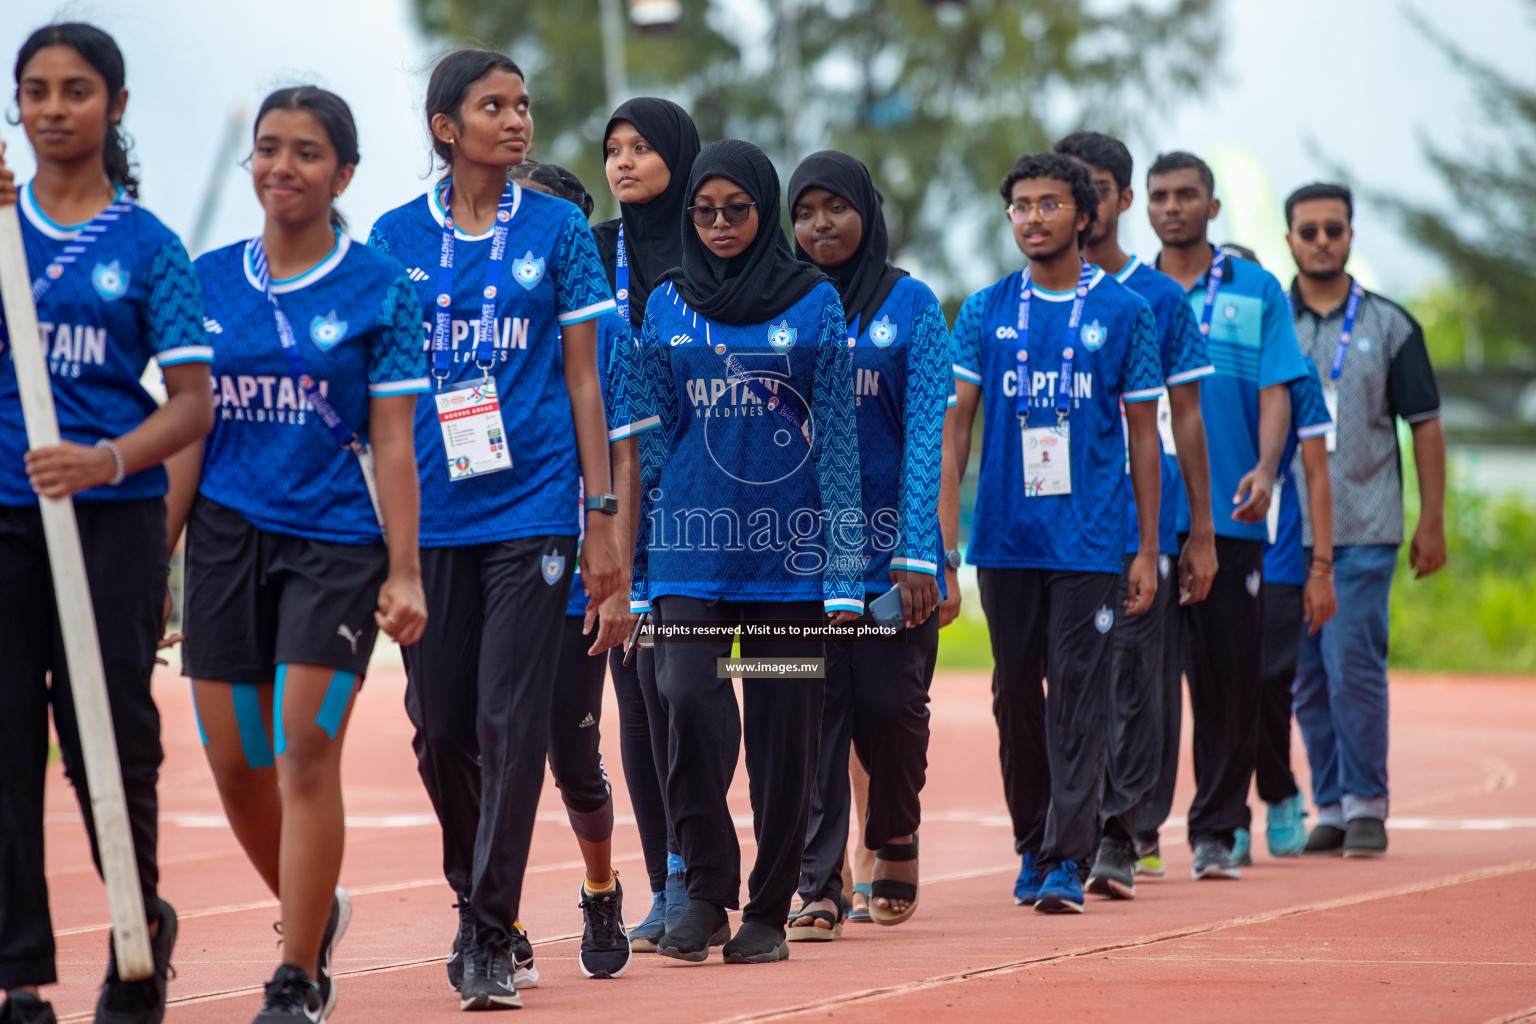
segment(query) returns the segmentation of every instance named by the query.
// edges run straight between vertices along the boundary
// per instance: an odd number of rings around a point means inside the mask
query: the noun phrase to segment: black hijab
[[[866,166],[856,158],[840,152],[827,150],[814,153],[804,159],[791,176],[788,193],[791,217],[801,195],[809,188],[820,187],[846,200],[862,219],[862,237],[851,257],[839,267],[821,267],[837,287],[849,325],[858,317],[862,330],[871,323],[899,279],[909,273],[888,263],[889,244],[881,200]],[[815,263],[796,240],[795,253],[799,259]]]
[[[707,146],[696,159],[687,185],[687,204],[707,180],[720,177],[736,184],[757,202],[758,234],[741,254],[728,260],[709,251],[686,212],[680,217],[682,252],[681,266],[669,270],[664,279],[672,281],[686,303],[696,312],[726,325],[760,324],[782,314],[827,277],[812,265],[795,259],[779,220],[780,182],[772,163],[759,147],[740,140],[723,140]]]
[[[665,99],[642,97],[626,101],[615,110],[605,129],[603,139],[605,154],[607,139],[617,123],[628,121],[665,162],[672,176],[664,192],[644,204],[620,203],[630,274],[630,305],[632,325],[641,326],[649,294],[668,269],[679,265],[683,257],[676,225],[688,200],[688,178],[700,148],[699,134],[689,114],[682,107]]]

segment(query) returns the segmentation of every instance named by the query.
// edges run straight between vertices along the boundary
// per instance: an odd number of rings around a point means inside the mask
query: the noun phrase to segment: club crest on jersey
[[[1360,353],[1370,353],[1372,346],[1372,340],[1369,338],[1362,338],[1356,343]]]
[[[115,260],[105,265],[97,264],[92,271],[91,279],[93,286],[102,299],[110,302],[121,298],[128,290],[130,275],[120,267],[119,262]]]
[[[1260,586],[1262,579],[1260,570],[1255,569],[1249,573],[1245,580],[1245,586],[1250,596],[1257,597],[1259,593]]]
[[[1165,554],[1160,555],[1158,565],[1160,577],[1165,580],[1168,578],[1171,570],[1171,560],[1169,556]]]
[[[794,346],[797,336],[797,329],[789,327],[786,320],[776,325],[770,326],[768,334],[768,341],[773,350],[781,355],[786,353]]]
[[[1238,307],[1234,304],[1228,304],[1223,310],[1223,314],[1227,320],[1236,320],[1239,314]]]
[[[526,289],[533,289],[542,279],[545,272],[545,260],[541,257],[534,257],[530,249],[525,256],[513,262],[513,277]]]
[[[1094,627],[1101,634],[1106,634],[1112,626],[1113,622],[1113,613],[1107,605],[1102,607],[1095,613],[1094,620]]]
[[[1107,330],[1095,319],[1081,328],[1080,333],[1080,339],[1084,347],[1091,352],[1099,350],[1107,340]]]
[[[337,318],[333,309],[326,315],[313,318],[310,325],[310,337],[314,344],[323,351],[328,351],[345,338],[349,322]]]
[[[545,554],[541,563],[541,570],[544,581],[551,586],[557,583],[564,575],[566,560],[564,554]]]
[[[897,326],[891,322],[888,316],[883,316],[880,320],[871,325],[869,332],[871,340],[877,347],[882,348],[888,347],[895,341],[897,334]]]

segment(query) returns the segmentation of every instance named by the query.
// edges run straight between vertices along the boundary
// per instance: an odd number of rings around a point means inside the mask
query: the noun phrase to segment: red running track
[[[543,986],[524,993],[524,1015],[578,1021],[930,1020],[1166,1021],[1387,1022],[1394,1024],[1536,1020],[1536,683],[1517,680],[1398,678],[1394,682],[1392,772],[1395,796],[1390,855],[1382,860],[1272,860],[1258,841],[1257,863],[1240,882],[1192,882],[1179,818],[1163,833],[1168,879],[1140,884],[1134,902],[1090,901],[1084,916],[1050,917],[1012,906],[1013,853],[1002,796],[986,673],[947,673],[935,680],[919,912],[902,927],[850,926],[841,942],[793,945],[788,963],[759,966],[692,965],[640,955],[621,981],[589,982],[577,970],[579,856],[552,782],[544,785],[522,917],[534,940]],[[352,892],[356,914],[337,961],[341,1022],[427,1022],[459,1019],[442,965],[457,919],[441,875],[438,832],[415,770],[399,672],[380,668],[370,677],[353,718],[345,763],[350,830],[342,881]],[[198,743],[186,682],[163,670],[156,681],[168,754],[162,778],[162,891],[181,914],[168,1024],[247,1021],[256,1014],[259,987],[275,969],[275,905],[229,834]],[[69,788],[56,770],[48,794],[49,877],[63,983],[47,991],[64,1022],[89,1020],[107,944],[106,909]],[[621,774],[611,694],[604,721],[618,807],[617,864],[632,896],[627,919],[637,921],[648,908],[645,879]],[[748,857],[752,852],[744,770],[731,791]],[[1188,719],[1177,812],[1188,807]]]

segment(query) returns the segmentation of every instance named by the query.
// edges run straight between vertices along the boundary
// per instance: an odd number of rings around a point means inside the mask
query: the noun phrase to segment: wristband
[[[121,484],[126,476],[124,460],[114,440],[104,438],[97,441],[95,447],[107,449],[113,457],[115,468],[115,474],[108,483],[109,486],[116,486]]]
[[[1313,578],[1318,578],[1333,579],[1334,573],[1331,567],[1327,567],[1320,571],[1315,566],[1309,570],[1309,576]]]

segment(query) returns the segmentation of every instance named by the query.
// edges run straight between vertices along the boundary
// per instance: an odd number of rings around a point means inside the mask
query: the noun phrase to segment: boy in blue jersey
[[[1262,658],[1263,619],[1262,570],[1266,512],[1292,419],[1287,384],[1306,373],[1284,297],[1274,277],[1252,262],[1218,252],[1206,239],[1206,225],[1220,210],[1210,168],[1194,154],[1177,152],[1161,155],[1148,172],[1149,219],[1164,246],[1155,265],[1187,289],[1216,371],[1201,384],[1201,403],[1208,431],[1214,528],[1219,566],[1207,601],[1184,608],[1189,637],[1189,688],[1195,731],[1194,753],[1197,790],[1188,818],[1196,878],[1240,878],[1232,854],[1236,831],[1248,825],[1247,792],[1252,772]]]
[[[805,841],[823,692],[820,678],[747,678],[740,712],[729,679],[719,679],[716,659],[727,657],[739,627],[743,658],[821,657],[824,643],[753,633],[780,621],[849,623],[863,611],[863,543],[856,425],[846,322],[834,287],[812,265],[796,261],[778,224],[780,192],[777,174],[761,149],[736,139],[705,147],[690,171],[682,264],[649,296],[632,378],[632,415],[641,434],[642,482],[649,504],[635,573],[637,596],[650,602],[657,620],[656,679],[669,719],[668,807],[686,862],[688,908],[657,944],[660,955],[701,962],[722,942],[727,963],[771,963],[789,957],[784,927]],[[740,929],[732,938],[726,911],[739,905],[740,853],[726,797],[744,731],[758,849]],[[664,631],[672,626],[711,631],[705,642],[667,641]]]
[[[39,498],[73,501],[117,753],[132,847],[155,966],[149,978],[129,982],[119,978],[109,935],[106,979],[94,1012],[97,1024],[160,1024],[177,933],[176,912],[159,894],[157,778],[163,757],[159,714],[151,694],[151,677],[167,604],[166,457],[207,433],[212,421],[207,392],[211,354],[201,332],[202,300],[188,256],[176,236],[140,204],[119,125],[127,102],[123,56],[111,36],[88,24],[47,25],[28,36],[15,61],[17,112],[36,161],[36,176],[20,190],[0,157],[0,206],[19,206],[25,275],[33,284],[38,336],[10,337],[0,315],[0,969],[0,1021],[51,1024],[56,1016],[38,989],[57,981],[44,852],[50,703],[65,772],[76,792],[94,848],[96,831],[78,724]],[[61,441],[46,447],[29,447],[12,345],[41,343]],[[159,363],[169,398],[160,406],[139,382],[152,358]]]
[[[1178,745],[1177,728],[1166,730],[1169,706],[1176,717],[1182,697],[1182,653],[1178,648],[1178,607],[1205,599],[1217,567],[1209,498],[1209,470],[1199,380],[1215,372],[1208,360],[1204,340],[1179,284],[1120,249],[1117,220],[1133,201],[1131,153],[1120,140],[1097,132],[1078,132],[1059,141],[1054,149],[1082,161],[1090,171],[1098,200],[1097,218],[1083,255],[1150,302],[1157,322],[1166,402],[1159,400],[1162,480],[1159,513],[1159,589],[1151,611],[1143,616],[1117,615],[1115,635],[1115,676],[1101,821],[1103,834],[1088,883],[1088,891],[1117,898],[1133,898],[1137,858],[1138,808],[1158,782],[1166,744]],[[1176,515],[1181,488],[1187,492],[1190,507],[1198,510],[1181,553],[1176,533]],[[1132,498],[1126,553],[1127,570],[1140,547]],[[1177,583],[1171,579],[1174,559],[1179,567]]]
[[[1262,691],[1256,753],[1255,779],[1260,798],[1267,804],[1266,841],[1272,857],[1300,855],[1306,842],[1305,803],[1290,767],[1292,689],[1303,631],[1315,636],[1332,617],[1336,603],[1331,573],[1321,565],[1311,565],[1304,547],[1299,476],[1305,475],[1309,517],[1314,533],[1313,559],[1332,560],[1332,502],[1326,436],[1332,424],[1316,370],[1290,383],[1293,429],[1285,447],[1268,518],[1271,530],[1264,557],[1264,642]]]
[[[586,865],[586,876],[578,898],[585,924],[577,963],[586,978],[621,978],[629,964],[632,949],[624,927],[622,898],[612,865],[613,800],[600,749],[603,687],[608,648],[615,637],[626,637],[633,618],[627,611],[627,594],[619,595],[620,610],[605,609],[603,614],[619,619],[596,628],[600,609],[590,601],[578,571],[573,573],[560,638],[557,673],[550,713],[549,764]],[[630,323],[615,308],[598,317],[598,364],[609,436],[613,485],[619,501],[618,528],[627,537],[632,531],[630,499],[639,493],[637,441],[623,429],[628,424],[627,381],[631,336]],[[561,165],[527,160],[514,169],[513,178],[524,186],[568,201],[590,218],[595,202],[577,177]],[[632,557],[632,552],[620,551],[621,559]]]
[[[515,987],[536,985],[538,973],[518,912],[549,742],[549,717],[570,571],[578,558],[578,486],[589,513],[579,553],[584,586],[598,604],[621,590],[607,436],[597,358],[598,318],[615,308],[586,219],[573,204],[509,181],[510,169],[523,161],[532,134],[531,102],[521,69],[502,53],[461,49],[439,60],[427,87],[428,128],[437,157],[448,173],[424,194],[376,220],[369,242],[419,270],[419,314],[435,388],[417,406],[416,431],[423,513],[421,536],[423,579],[434,615],[420,643],[404,652],[418,766],[443,828],[445,875],[459,896],[460,924],[446,968],[463,1010],[506,1009],[522,1005]],[[606,890],[617,901],[617,882],[612,877],[588,881]],[[479,401],[494,389],[496,409]],[[461,415],[478,408],[467,430]]]
[[[929,287],[887,262],[888,242],[880,195],[863,163],[846,154],[827,150],[807,157],[792,175],[788,194],[798,256],[823,268],[836,282],[846,315],[859,439],[861,492],[866,533],[863,574],[866,603],[899,586],[908,630],[904,643],[830,642],[817,777],[799,890],[802,906],[791,919],[790,940],[827,940],[840,936],[843,918],[842,869],[850,828],[849,744],[869,773],[867,814],[862,815],[862,842],[877,857],[869,907],[876,923],[900,924],[916,909],[918,871],[916,844],[929,738],[928,691],[937,657],[939,620],[935,613],[944,561],[938,518],[940,484],[953,485],[942,438],[952,376],[949,336],[942,309]]]
[[[1079,255],[1096,216],[1097,198],[1087,167],[1060,153],[1022,157],[1001,185],[1017,243],[1031,264],[970,297],[959,312],[953,338],[957,384],[957,467],[964,472],[978,399],[985,399],[982,457],[969,559],[977,565],[994,658],[993,691],[1006,795],[1022,865],[1015,900],[1045,912],[1083,911],[1082,882],[1095,851],[1111,689],[1115,590],[1123,569],[1127,500],[1127,434],[1141,548],[1128,571],[1124,611],[1135,616],[1150,610],[1157,591],[1158,443],[1155,406],[1163,381],[1156,322],[1150,304]]]

